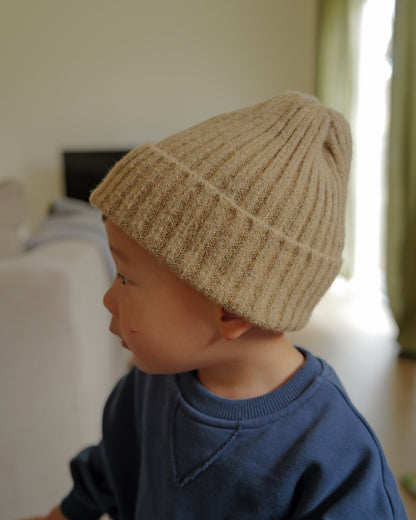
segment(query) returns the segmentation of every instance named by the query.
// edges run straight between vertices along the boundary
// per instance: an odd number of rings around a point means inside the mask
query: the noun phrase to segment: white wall
[[[0,180],[12,177],[21,179],[27,189],[30,206],[31,225],[35,226],[53,199],[61,194],[63,186],[61,152],[68,149],[111,148],[129,148],[149,140],[156,141],[216,114],[258,102],[289,88],[313,93],[317,0],[72,0],[2,0],[0,23],[1,122],[0,145]]]

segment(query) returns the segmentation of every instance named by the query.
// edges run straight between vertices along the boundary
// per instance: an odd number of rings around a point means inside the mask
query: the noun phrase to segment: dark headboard
[[[97,151],[67,151],[63,153],[64,165],[65,187],[65,195],[69,197],[88,201],[91,192],[103,178],[115,163],[125,155],[130,150],[99,150]]]

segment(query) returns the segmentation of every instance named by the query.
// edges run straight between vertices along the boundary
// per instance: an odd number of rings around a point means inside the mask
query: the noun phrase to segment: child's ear
[[[236,339],[241,336],[246,332],[254,326],[244,319],[239,317],[221,307],[220,312],[220,332],[223,338],[229,340]]]

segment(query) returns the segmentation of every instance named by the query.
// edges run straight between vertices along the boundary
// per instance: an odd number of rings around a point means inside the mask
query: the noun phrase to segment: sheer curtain
[[[318,0],[318,39],[316,85],[316,93],[321,102],[341,112],[354,129],[357,88],[360,13],[363,0]],[[354,191],[355,183],[353,165],[350,179],[346,218],[346,236],[341,274],[347,277],[352,276],[354,252]]]
[[[416,4],[415,0],[396,0],[396,4],[393,41],[393,71],[391,83],[391,106],[388,163],[388,212],[387,235],[387,283],[391,309],[399,329],[398,341],[401,346],[402,354],[416,359]]]
[[[391,310],[399,329],[398,341],[403,355],[416,358],[416,0],[396,0],[395,19],[393,33],[393,72],[391,82],[391,100],[388,156],[387,160],[388,176],[387,263],[387,284]],[[355,109],[357,98],[357,82],[360,20],[362,6],[366,0],[318,0],[318,37],[316,93],[322,102],[340,111],[351,124],[353,131],[355,127]],[[347,277],[352,276],[354,252],[354,203],[355,177],[353,164],[347,208],[346,237],[342,274]]]

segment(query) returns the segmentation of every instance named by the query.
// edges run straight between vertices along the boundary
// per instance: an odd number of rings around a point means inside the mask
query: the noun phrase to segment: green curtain
[[[316,96],[325,104],[334,108],[343,114],[354,131],[358,65],[359,39],[359,31],[361,11],[363,0],[318,0],[318,31],[316,79]],[[351,276],[353,271],[355,210],[354,203],[355,180],[354,167],[352,167],[349,185],[349,192],[347,201],[345,245],[343,255],[343,263],[341,274],[347,278]]]
[[[391,309],[399,329],[398,341],[401,347],[402,354],[416,358],[416,4],[415,0],[396,0],[393,42],[393,72],[391,82],[391,104],[388,167],[388,212],[387,235],[387,283]]]

